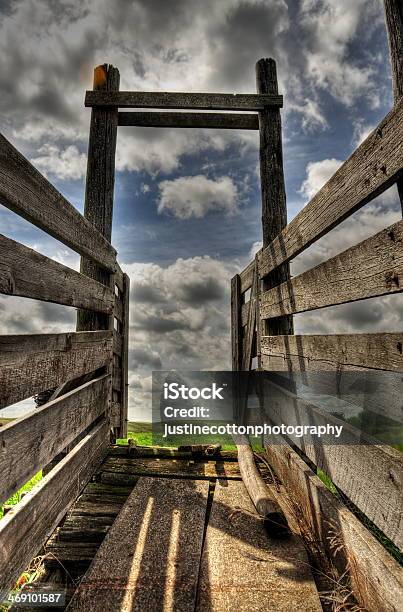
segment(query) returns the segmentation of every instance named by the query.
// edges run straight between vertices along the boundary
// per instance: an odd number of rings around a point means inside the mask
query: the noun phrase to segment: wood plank
[[[105,375],[83,385],[59,398],[50,402],[22,417],[0,428],[0,446],[3,450],[0,454],[0,504],[6,500],[69,444],[97,418],[106,411],[107,407],[106,399],[110,385],[110,376]]]
[[[77,252],[90,258],[109,270],[114,271],[116,252],[104,237],[85,219],[39,171],[0,134],[0,200],[3,205],[32,223]]]
[[[118,126],[128,126],[170,128],[201,128],[224,129],[236,129],[259,130],[258,116],[256,114],[236,113],[193,113],[189,112],[185,113],[181,112],[120,112],[118,119]]]
[[[283,97],[279,95],[235,94],[213,93],[190,93],[168,92],[149,92],[121,91],[117,92],[105,91],[86,91],[85,106],[89,107],[152,108],[217,110],[248,111],[258,111],[268,106],[275,107],[281,107],[283,103]]]
[[[252,610],[257,612],[298,610],[303,611],[318,612],[322,610],[316,587],[311,574],[304,546],[301,540],[296,536],[285,539],[269,539],[262,523],[255,511],[243,484],[239,482],[227,482],[224,487],[218,480],[216,486],[203,551],[196,611],[201,612],[207,610]]]
[[[110,289],[91,279],[19,243],[0,235],[0,293],[36,299],[107,313],[112,313],[113,309],[114,295]]]
[[[403,344],[403,333],[375,333],[370,334],[311,335],[293,336],[267,336],[262,338],[262,352],[261,363],[263,370],[274,372],[288,372],[287,377],[306,385],[312,393],[318,396],[326,394],[328,400],[334,400],[335,410],[342,413],[347,409],[351,410],[355,408],[357,413],[365,409],[401,423],[402,419],[401,401],[402,391],[401,377],[399,373],[403,371],[403,356],[400,351]],[[337,409],[337,399],[341,400]]]
[[[116,262],[116,268],[114,278],[115,283],[121,293],[123,292],[123,272],[118,262]]]
[[[291,437],[292,443],[302,450],[314,465],[325,472],[339,489],[390,539],[400,548],[403,548],[403,455],[398,451],[385,445],[377,444],[358,429],[337,418],[317,404],[300,398],[276,384],[265,384],[265,397],[270,397],[270,403],[266,408],[267,416],[274,424],[318,426],[335,425],[344,427],[338,441],[326,439],[322,441],[308,433],[302,437]]]
[[[157,459],[140,459],[120,458],[116,459],[108,457],[103,465],[103,473],[108,471],[116,474],[120,473],[144,476],[152,476],[201,479],[217,478],[232,479],[240,479],[241,477],[238,464],[236,462],[214,461],[209,462],[199,461],[168,459],[159,460]]]
[[[106,451],[109,427],[107,422],[103,421],[88,433],[70,453],[28,494],[0,521],[0,593],[7,593],[19,576],[28,566],[65,514],[93,473],[103,457]]]
[[[353,153],[350,157],[304,208],[264,250],[259,257],[259,269],[262,278],[282,263],[294,257],[362,206],[389,188],[403,173],[403,99],[401,99],[379,125]]]
[[[76,333],[19,335],[0,336],[0,408],[20,401],[42,391],[58,386],[62,383],[105,366],[111,361],[112,343],[112,332],[106,331]]]
[[[266,448],[269,460],[288,491],[288,495],[277,497],[289,521],[297,519],[308,541],[316,541],[326,552],[334,567],[338,568],[339,576],[346,574],[352,581],[354,594],[361,606],[369,612],[395,612],[403,607],[403,570],[384,548],[336,496],[332,494],[307,465],[288,445],[272,444]]]
[[[115,318],[120,322],[122,322],[123,318],[123,307],[122,302],[120,297],[115,296],[114,313],[113,312]]]
[[[119,356],[122,354],[123,340],[121,334],[114,330],[113,333],[113,353]]]
[[[84,215],[107,240],[111,242],[115,172],[115,158],[118,116],[117,108],[94,108],[91,112],[90,132],[89,137],[84,211]],[[95,91],[114,91],[119,89],[120,76],[118,69],[111,65],[106,64],[95,67],[93,85]],[[100,329],[113,329],[113,318],[103,313],[80,310],[77,314],[77,331],[92,331]],[[80,269],[82,273],[110,288],[114,294],[114,276],[88,259],[82,256]]]
[[[301,312],[378,296],[403,292],[403,221],[399,221],[357,245],[280,285],[261,294],[260,310],[262,318],[271,318]]]
[[[249,289],[252,287],[254,272],[255,265],[255,261],[253,259],[248,265],[240,274],[240,290],[241,294],[245,293]]]
[[[231,335],[232,357],[232,371],[238,371],[242,369],[242,345],[241,314],[240,275],[235,275],[231,280]]]
[[[106,609],[126,611],[162,610],[193,610],[195,606],[198,576],[207,507],[208,483],[188,481],[141,478],[115,521],[67,608],[68,612],[81,611],[102,612]]]
[[[258,282],[257,269],[255,273],[250,296],[247,321],[244,336],[244,342],[242,358],[242,370],[247,371],[251,370],[253,344],[256,334],[256,304],[258,287],[257,289]]]
[[[266,370],[287,371],[308,371],[347,370],[366,369],[387,370],[398,372],[403,372],[403,333],[382,333],[315,335],[265,336],[261,337],[262,362]]]

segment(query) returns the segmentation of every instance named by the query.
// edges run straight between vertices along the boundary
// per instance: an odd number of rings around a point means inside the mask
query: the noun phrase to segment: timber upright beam
[[[286,199],[283,166],[281,118],[279,108],[266,107],[263,111],[259,111],[260,154],[260,164],[262,203],[263,248],[265,248],[277,237],[287,224]],[[278,95],[278,89],[276,64],[273,59],[262,58],[256,63],[256,80],[258,93],[265,94]],[[291,316],[285,316],[264,323],[263,335],[287,335],[293,333],[293,324]],[[290,278],[289,264],[285,263],[274,270],[264,279],[264,289],[266,290],[281,284]]]
[[[394,100],[395,105],[403,95],[403,6],[401,0],[384,0],[386,21],[388,35],[390,54]],[[403,213],[403,179],[396,181]]]
[[[115,159],[118,117],[118,112],[116,108],[105,107],[92,109],[90,127],[87,168],[84,215],[100,232],[110,244],[111,241],[115,171]],[[77,331],[114,330],[114,316],[86,310],[79,310],[77,316]],[[115,92],[119,90],[120,75],[118,69],[108,64],[95,67],[93,87],[95,91]],[[87,258],[81,257],[81,272],[91,278],[114,290],[115,275],[96,265]]]
[[[101,233],[111,243],[115,166],[115,158],[118,117],[118,112],[116,108],[104,107],[92,109],[89,140],[84,215]],[[119,91],[119,70],[111,65],[103,64],[94,69],[94,91]],[[77,320],[77,331],[93,331],[101,329],[113,329],[113,317],[97,313],[79,310]],[[81,272],[109,287],[113,288],[113,275],[96,265],[86,258],[81,257]]]

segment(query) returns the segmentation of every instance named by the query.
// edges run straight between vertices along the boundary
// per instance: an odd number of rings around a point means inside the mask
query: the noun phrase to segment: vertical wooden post
[[[395,103],[403,96],[403,7],[402,0],[384,0],[385,12],[389,44],[392,74],[392,79],[394,99]],[[398,191],[403,213],[403,178],[397,182]]]
[[[120,426],[119,437],[123,438],[127,437],[128,405],[128,351],[129,329],[129,307],[130,285],[130,279],[128,275],[124,273],[123,278],[123,293],[122,297],[123,301],[122,341],[122,361],[121,382],[122,386],[121,395],[120,418]]]
[[[93,108],[91,115],[87,168],[84,216],[98,229],[109,242],[111,241],[114,185],[116,140],[118,120],[118,108]],[[77,331],[92,331],[102,329],[113,329],[113,317],[101,313],[79,310],[77,317]],[[111,65],[104,64],[95,68],[93,90],[115,91],[119,90],[119,71]],[[113,275],[82,256],[81,261],[81,272],[102,283],[113,288]]]
[[[236,372],[242,370],[242,343],[241,310],[241,284],[240,277],[237,273],[231,280],[231,333],[232,355],[232,370]]]
[[[287,224],[286,199],[283,166],[281,117],[279,109],[265,108],[259,115],[260,151],[260,162],[262,205],[263,247],[267,247]],[[257,92],[263,94],[278,94],[276,63],[273,59],[264,58],[259,60],[256,65],[256,72]],[[267,321],[262,331],[267,335],[292,334],[294,329],[291,315]],[[290,279],[289,263],[280,266],[268,275],[265,279],[263,285],[264,291]]]

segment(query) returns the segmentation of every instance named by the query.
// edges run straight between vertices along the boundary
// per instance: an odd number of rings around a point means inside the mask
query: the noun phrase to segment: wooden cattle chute
[[[111,244],[116,137],[118,126],[243,129],[259,130],[263,215],[263,246],[249,266],[231,282],[232,369],[250,371],[255,357],[260,370],[302,371],[306,376],[320,368],[341,376],[347,371],[403,372],[402,333],[293,336],[293,315],[300,312],[403,291],[403,221],[398,223],[291,280],[288,262],[369,201],[396,183],[403,203],[403,79],[403,28],[400,0],[385,0],[393,69],[395,107],[310,202],[287,226],[280,107],[275,61],[263,59],[257,63],[257,94],[221,94],[119,92],[119,71],[110,64],[96,67],[93,91],[87,92],[86,105],[92,107],[84,217],[4,138],[0,136],[0,202],[81,255],[80,273],[4,236],[0,237],[0,293],[52,302],[78,309],[76,333],[0,336],[0,409],[45,390],[56,389],[47,404],[0,429],[0,504],[60,454],[41,483],[0,521],[0,592],[8,590],[55,529],[104,459],[111,439],[126,436],[129,308],[129,278],[122,272]],[[323,549],[342,577],[348,575],[358,604],[373,612],[399,610],[402,590],[401,568],[347,505],[352,504],[397,546],[402,546],[402,455],[388,446],[354,446],[357,430],[349,428],[350,445],[319,448],[302,444],[298,449],[286,443],[267,446],[267,456],[278,477],[278,502],[291,523],[297,516],[317,548]],[[324,417],[318,406],[296,398],[293,389],[274,388],[270,416],[273,422],[286,421],[289,414],[308,413],[312,422],[320,425]],[[329,474],[341,496],[333,495],[316,476],[316,467]],[[400,396],[392,390],[390,399],[398,415]],[[150,108],[177,109],[183,112],[149,112]],[[132,108],[144,111],[120,112],[119,108]]]

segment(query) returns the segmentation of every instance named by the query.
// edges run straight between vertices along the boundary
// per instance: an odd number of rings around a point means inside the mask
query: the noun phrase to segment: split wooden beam
[[[213,93],[187,93],[165,92],[140,92],[103,90],[86,91],[85,103],[86,107],[145,108],[197,109],[204,110],[258,111],[268,107],[280,108],[283,103],[283,97],[277,94],[235,94]]]
[[[196,128],[219,129],[259,130],[259,126],[257,114],[236,113],[200,113],[182,112],[178,113],[174,112],[119,112],[118,119],[118,126],[125,126],[147,127],[166,128]]]
[[[112,331],[99,331],[97,332],[65,333],[60,334],[8,335],[0,336],[0,408],[10,405],[32,396],[46,389],[50,389],[84,374],[91,372],[109,364],[112,356]]]

